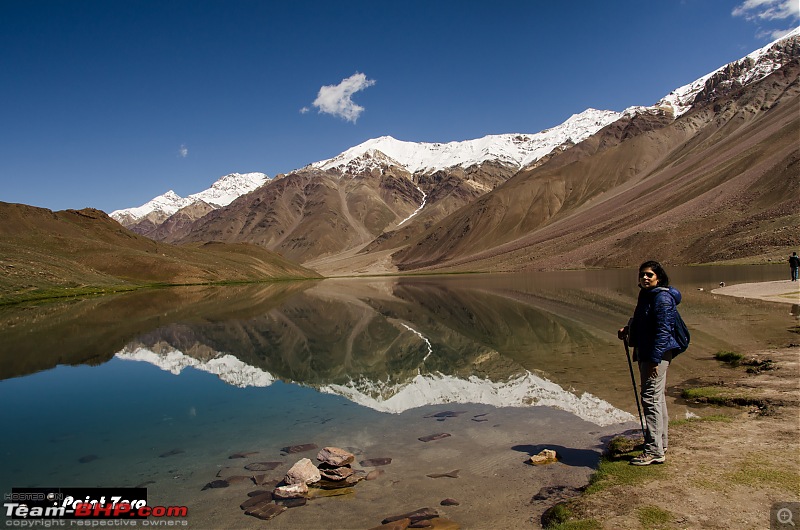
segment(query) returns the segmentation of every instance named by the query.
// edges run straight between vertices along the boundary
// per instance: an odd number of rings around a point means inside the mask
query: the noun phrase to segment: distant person
[[[679,346],[673,336],[673,328],[677,312],[676,307],[681,302],[681,293],[669,284],[669,278],[663,267],[657,261],[646,261],[639,267],[638,282],[640,289],[637,304],[629,324],[617,332],[620,340],[627,340],[634,348],[633,358],[638,361],[641,385],[641,398],[646,427],[643,453],[631,460],[631,464],[642,466],[665,462],[665,454],[668,444],[668,415],[665,396],[667,371],[675,350],[679,350]]]
[[[793,252],[789,258],[789,262],[791,274],[791,281],[798,281],[798,272],[800,269],[800,257],[797,256],[797,252]]]

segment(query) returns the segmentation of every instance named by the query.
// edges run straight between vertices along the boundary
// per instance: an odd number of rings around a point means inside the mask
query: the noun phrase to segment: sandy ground
[[[737,297],[751,298],[774,302],[800,304],[800,281],[782,280],[784,281],[778,281],[754,283],[745,283],[722,287],[713,290],[712,293]]]

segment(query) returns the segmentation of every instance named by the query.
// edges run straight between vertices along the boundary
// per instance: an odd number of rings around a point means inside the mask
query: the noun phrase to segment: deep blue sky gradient
[[[24,203],[54,209],[94,207],[107,211],[139,205],[171,189],[183,196],[203,190],[221,176],[231,172],[261,171],[273,176],[334,155],[367,139],[385,135],[408,141],[444,142],[512,132],[533,133],[560,123],[589,107],[620,111],[632,105],[651,105],[671,91],[774,40],[762,32],[795,27],[798,18],[758,22],[731,15],[740,1],[698,0],[644,2],[640,0],[551,2],[498,0],[376,1],[45,0],[0,0],[0,201]],[[359,71],[377,82],[352,98],[366,109],[354,124],[311,107],[322,85],[334,85]],[[178,156],[182,144],[189,156]]]

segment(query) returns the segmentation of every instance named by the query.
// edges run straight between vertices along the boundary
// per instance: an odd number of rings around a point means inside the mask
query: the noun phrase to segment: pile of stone
[[[335,447],[324,447],[317,455],[317,459],[320,463],[318,467],[321,478],[318,485],[323,489],[334,489],[353,486],[365,478],[366,478],[366,473],[360,470],[354,470],[351,465],[355,461],[355,456],[346,450]]]
[[[352,487],[366,477],[366,472],[352,468],[355,457],[352,453],[336,447],[324,447],[317,455],[317,459],[320,463],[318,467],[308,458],[302,458],[291,467],[284,477],[283,481],[279,483],[270,491],[258,492],[240,505],[246,514],[266,520],[277,516],[288,508],[305,505],[309,494],[309,485],[322,490],[336,490]]]

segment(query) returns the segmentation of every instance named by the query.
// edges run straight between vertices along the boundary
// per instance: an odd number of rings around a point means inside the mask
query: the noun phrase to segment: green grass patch
[[[596,519],[574,519],[575,515],[571,509],[569,501],[558,503],[546,510],[542,517],[542,522],[543,528],[551,530],[599,530],[603,527]]]
[[[585,492],[587,494],[593,494],[615,485],[631,486],[662,477],[664,472],[664,465],[634,466],[630,465],[630,459],[639,452],[627,453],[619,458],[609,457],[601,457],[598,468],[591,478]]]
[[[656,506],[645,506],[637,509],[637,514],[638,518],[642,525],[647,528],[652,528],[663,527],[670,524],[674,518],[671,512],[664,510]]]
[[[741,361],[744,355],[730,351],[719,351],[713,356],[718,360],[734,366],[738,365]]]
[[[789,491],[795,495],[800,495],[800,473],[786,469],[781,465],[780,460],[769,458],[759,455],[745,460],[736,471],[725,474],[725,478],[730,482],[750,487],[769,486]]]
[[[766,408],[770,405],[756,396],[747,393],[736,391],[726,387],[720,386],[705,387],[687,388],[682,391],[681,396],[688,401],[724,406],[756,406],[760,408]]]
[[[151,286],[135,285],[122,285],[118,286],[94,287],[56,288],[42,289],[38,289],[21,293],[17,293],[0,297],[0,306],[17,304],[29,302],[41,302],[59,299],[80,298],[85,298],[132,291]]]

